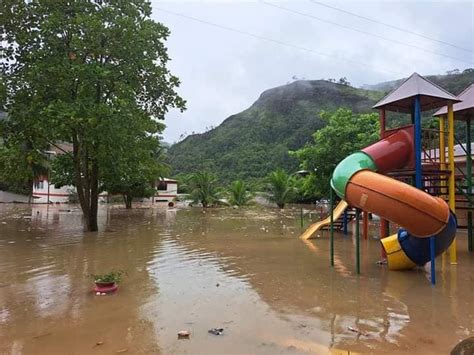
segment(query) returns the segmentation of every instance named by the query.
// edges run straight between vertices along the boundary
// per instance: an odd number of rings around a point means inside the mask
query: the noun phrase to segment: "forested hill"
[[[458,95],[468,86],[474,82],[474,68],[468,68],[462,72],[455,70],[450,71],[451,74],[443,75],[434,75],[426,76],[427,79],[442,87],[453,94]],[[407,78],[400,79],[386,82],[379,83],[374,85],[364,85],[363,88],[371,90],[381,91],[386,93],[392,90],[400,84],[400,83]]]
[[[278,167],[282,167],[289,171],[297,170],[298,165],[295,159],[289,156],[288,151],[299,148],[312,139],[312,134],[325,124],[318,115],[323,110],[332,110],[342,107],[350,107],[356,112],[368,112],[377,99],[381,97],[381,93],[351,87],[322,80],[312,81],[301,80],[263,92],[255,103],[245,111],[229,117],[219,126],[205,133],[192,135],[169,148],[169,156],[174,175],[202,170],[207,170],[216,174],[223,183],[239,178],[249,180],[263,177]]]
[[[312,139],[312,134],[325,124],[319,115],[322,110],[334,110],[340,107],[347,107],[356,112],[373,112],[372,105],[403,79],[383,83],[361,89],[322,80],[308,81],[302,80],[264,91],[253,105],[245,111],[229,117],[219,126],[205,133],[192,135],[169,148],[169,156],[174,176],[183,173],[190,173],[201,170],[207,170],[216,174],[223,184],[238,178],[248,180],[264,177],[271,171],[281,167],[292,173],[298,169],[298,162],[288,155],[288,150],[296,150]],[[432,81],[454,94],[458,94],[474,80],[474,69],[467,69],[461,73],[427,77]]]

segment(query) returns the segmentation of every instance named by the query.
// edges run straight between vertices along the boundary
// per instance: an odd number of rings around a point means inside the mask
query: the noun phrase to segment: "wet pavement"
[[[423,269],[406,272],[390,272],[376,263],[380,256],[380,244],[372,237],[361,242],[362,275],[355,275],[355,242],[353,236],[335,235],[335,269],[329,268],[329,240],[326,232],[319,238],[306,242],[300,240],[299,210],[264,209],[255,207],[244,209],[210,209],[203,213],[201,209],[138,208],[130,211],[117,207],[100,209],[100,233],[83,233],[80,209],[75,206],[25,206],[0,204],[0,354],[7,354],[262,354],[354,354],[358,353],[415,354],[446,354],[460,341],[474,334],[474,255],[468,255],[465,234],[458,234],[458,265],[450,266],[448,258],[437,260],[438,284],[432,288]],[[90,274],[107,272],[122,269],[126,274],[116,295],[97,296],[91,292],[93,285]],[[190,338],[178,340],[177,333],[181,330],[190,331]],[[207,332],[213,328],[224,328],[223,334],[217,336]]]

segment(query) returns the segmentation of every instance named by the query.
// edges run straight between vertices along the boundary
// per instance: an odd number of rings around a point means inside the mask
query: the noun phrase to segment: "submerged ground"
[[[119,208],[101,208],[101,233],[82,233],[80,210],[75,207],[0,205],[0,354],[92,354],[96,353],[233,354],[361,353],[446,354],[457,342],[474,334],[474,303],[472,299],[474,288],[474,255],[468,255],[465,234],[458,234],[459,264],[452,267],[438,258],[438,285],[431,287],[423,270],[407,272],[390,272],[375,263],[380,255],[379,243],[372,238],[362,242],[362,273],[358,278],[354,273],[354,239],[350,236],[336,235],[336,268],[330,269],[327,235],[306,243],[296,238],[300,232],[298,210],[244,209],[211,209],[204,213],[199,209],[170,210],[163,208],[126,210]],[[94,296],[89,274],[106,272],[117,268],[128,272],[117,294],[110,296]],[[190,340],[177,340],[178,330],[190,330]],[[208,328],[224,327],[223,336],[208,335]]]

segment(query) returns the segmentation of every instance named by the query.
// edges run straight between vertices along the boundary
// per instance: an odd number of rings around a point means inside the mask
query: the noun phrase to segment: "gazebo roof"
[[[455,119],[464,120],[474,118],[474,83],[466,88],[462,93],[457,96],[462,101],[453,105],[453,112],[455,113],[454,117]],[[447,105],[438,110],[433,116],[441,116],[447,114]]]
[[[372,108],[383,108],[389,111],[402,112],[408,113],[412,111],[413,104],[413,98],[418,95],[420,96],[421,106],[422,111],[433,109],[445,105],[450,101],[455,102],[461,101],[455,96],[417,73],[413,73],[410,77],[404,80],[399,87],[395,89],[376,104]]]

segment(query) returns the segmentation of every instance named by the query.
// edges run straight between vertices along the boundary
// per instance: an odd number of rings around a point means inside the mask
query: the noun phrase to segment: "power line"
[[[378,24],[397,30],[403,32],[426,39],[455,48],[465,51],[469,52],[474,53],[474,51],[448,42],[444,41],[416,32],[393,25],[371,18],[336,7],[331,5],[314,0],[308,0],[315,4],[341,12]]]
[[[324,19],[302,12],[295,10],[276,4],[272,3],[262,0],[259,1],[266,5],[285,11],[302,16],[343,28],[349,30],[357,32],[380,39],[401,45],[417,49],[424,52],[429,53],[436,55],[445,57],[471,65],[473,63],[464,60],[460,58],[454,57],[444,54],[432,51],[428,49],[414,45],[388,38],[369,32],[328,20]]]
[[[153,6],[153,9],[176,16],[211,26],[229,31],[250,37],[269,42],[283,46],[307,52],[321,56],[355,64],[368,68],[378,72],[383,72],[391,74],[400,75],[405,75],[401,73],[389,70],[376,68],[366,64],[366,63],[338,57],[333,55],[321,52],[305,47],[263,36],[259,35],[249,32],[226,26],[222,25],[198,18],[181,13],[176,12]]]

